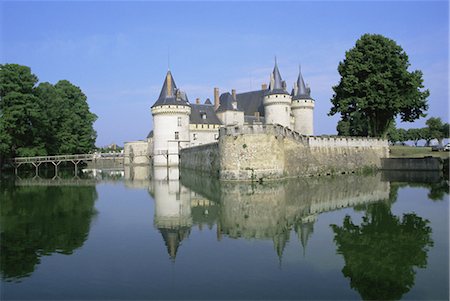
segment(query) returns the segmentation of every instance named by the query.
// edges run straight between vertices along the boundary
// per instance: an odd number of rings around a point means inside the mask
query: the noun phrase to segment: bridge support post
[[[61,162],[61,161],[54,161],[50,162],[54,165],[55,170],[55,174],[53,178],[54,179],[58,178],[59,177],[58,174],[58,167]]]
[[[82,161],[80,160],[71,160],[71,161],[74,165],[75,170],[74,173],[75,171],[74,177],[78,177],[78,164]]]
[[[15,175],[17,178],[18,174],[18,169],[22,163],[16,163],[18,164],[14,164],[15,171]]]
[[[38,177],[39,177],[39,167],[41,163],[42,162],[32,162],[32,165],[35,166],[35,178]]]

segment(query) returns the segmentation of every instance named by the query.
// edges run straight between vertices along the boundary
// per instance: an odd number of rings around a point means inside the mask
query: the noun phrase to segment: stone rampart
[[[280,125],[246,125],[244,126],[230,126],[219,129],[219,142],[212,150],[210,146],[194,147],[182,150],[181,167],[193,169],[218,175],[220,180],[267,180],[293,177],[348,173],[366,168],[381,168],[381,159],[389,156],[388,144],[386,140],[362,137],[305,136]]]
[[[218,143],[212,143],[186,148],[180,150],[180,168],[196,170],[197,171],[207,173],[212,175],[218,178],[220,166],[219,163],[219,149]]]

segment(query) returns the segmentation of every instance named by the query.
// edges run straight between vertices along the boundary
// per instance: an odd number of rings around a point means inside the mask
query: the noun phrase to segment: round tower
[[[285,127],[290,127],[291,97],[286,90],[286,84],[281,78],[276,61],[275,62],[275,66],[273,71],[271,75],[270,84],[269,88],[265,94],[263,101],[265,113],[265,124],[279,124]]]
[[[303,135],[313,135],[313,114],[315,102],[310,95],[310,88],[305,85],[300,69],[299,75],[297,81],[294,85],[294,89],[291,108],[294,116],[294,131],[295,131]]]
[[[191,108],[186,95],[177,88],[170,71],[168,71],[159,97],[151,109],[153,120],[153,166],[178,166],[179,162],[179,149],[189,146],[189,117],[191,113]]]

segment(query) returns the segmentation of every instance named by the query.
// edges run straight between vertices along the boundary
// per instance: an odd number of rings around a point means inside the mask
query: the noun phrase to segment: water
[[[449,300],[449,215],[448,182],[435,174],[416,173],[412,174],[399,173],[313,178],[277,183],[250,184],[220,183],[208,177],[182,172],[180,182],[178,169],[160,169],[153,171],[140,167],[111,175],[96,173],[82,180],[17,180],[14,186],[2,181],[1,190],[1,300],[24,299],[56,300],[65,299],[252,299],[380,299]]]

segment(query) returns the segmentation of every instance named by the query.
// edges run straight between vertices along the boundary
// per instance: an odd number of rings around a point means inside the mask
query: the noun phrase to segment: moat
[[[21,299],[58,300],[64,299],[91,300],[148,299],[346,299],[384,299],[449,300],[449,182],[437,172],[397,172],[304,178],[280,182],[248,183],[220,182],[209,177],[167,168],[151,170],[146,166],[113,171],[87,171],[78,178],[51,179],[22,177],[2,180],[0,187],[1,300]]]

